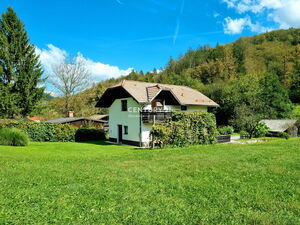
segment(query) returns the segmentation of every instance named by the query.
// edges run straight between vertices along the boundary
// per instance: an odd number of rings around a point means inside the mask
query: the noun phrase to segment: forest
[[[220,107],[214,111],[219,125],[231,124],[238,128],[243,120],[252,119],[254,114],[256,119],[263,118],[278,119],[299,116],[300,94],[300,29],[292,29],[285,30],[278,30],[250,37],[243,37],[232,43],[222,45],[218,44],[214,47],[204,46],[197,49],[190,49],[176,59],[171,58],[166,66],[160,70],[155,69],[151,72],[133,71],[128,75],[115,79],[111,79],[100,82],[80,93],[72,97],[71,106],[78,116],[84,116],[96,113],[107,113],[106,109],[98,109],[94,107],[98,99],[107,87],[111,86],[123,79],[181,85],[189,86],[200,91],[218,103]],[[55,98],[44,103],[40,113],[45,119],[64,116],[63,98]]]

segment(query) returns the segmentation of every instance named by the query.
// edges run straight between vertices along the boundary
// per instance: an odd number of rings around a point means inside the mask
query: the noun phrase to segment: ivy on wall
[[[174,147],[190,145],[201,144],[212,144],[216,142],[217,131],[216,124],[215,115],[205,112],[187,112],[183,113],[177,112],[173,112],[172,117],[166,122],[162,124],[154,125],[151,132],[152,146],[157,146],[162,148],[168,146]]]

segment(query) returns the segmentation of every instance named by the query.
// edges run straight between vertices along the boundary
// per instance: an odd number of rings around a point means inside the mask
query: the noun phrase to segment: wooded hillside
[[[290,29],[288,30],[278,30],[250,37],[243,37],[232,43],[224,45],[217,45],[216,47],[204,46],[195,50],[191,49],[177,59],[171,59],[161,73],[155,71],[144,74],[143,72],[133,72],[127,76],[116,79],[107,80],[99,83],[72,98],[72,108],[76,112],[76,116],[85,116],[100,112],[94,107],[98,99],[106,88],[124,79],[164,83],[190,86],[204,93],[220,104],[221,108],[216,111],[219,124],[233,123],[237,119],[240,112],[247,110],[259,112],[262,117],[277,118],[290,117],[293,106],[291,102],[296,103],[300,103],[300,29]],[[64,115],[63,108],[63,102],[61,98],[56,98],[44,104],[45,109],[41,112],[45,119],[62,116]],[[101,109],[102,114],[106,109]]]

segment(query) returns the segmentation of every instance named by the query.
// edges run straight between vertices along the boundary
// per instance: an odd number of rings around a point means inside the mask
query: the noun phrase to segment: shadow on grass
[[[120,147],[124,146],[125,148],[125,145],[128,149],[133,150],[145,151],[154,150],[162,150],[159,148],[155,148],[153,149],[149,148],[145,148],[139,147],[123,144],[114,143],[107,141],[86,141],[84,142],[74,142],[76,143],[80,143],[96,145],[103,146],[116,146]]]
[[[105,146],[109,145],[113,145],[115,144],[109,143],[106,141],[102,141],[104,140],[100,141],[92,141],[78,142],[74,142],[76,143],[80,143],[89,144],[98,145]]]

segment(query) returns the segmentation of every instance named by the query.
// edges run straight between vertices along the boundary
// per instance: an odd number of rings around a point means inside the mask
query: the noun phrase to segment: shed
[[[293,137],[297,137],[298,135],[298,133],[297,120],[261,120],[261,122],[265,123],[269,128],[271,133],[275,135],[281,132],[285,132],[289,134],[289,135]]]
[[[61,124],[69,124],[73,126],[80,127],[85,125],[89,123],[92,123],[93,126],[98,127],[102,127],[106,128],[108,123],[108,122],[105,117],[102,119],[97,119],[81,117],[67,117],[65,118],[60,118],[46,121],[46,123]]]

